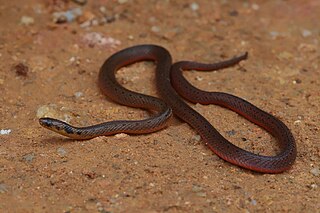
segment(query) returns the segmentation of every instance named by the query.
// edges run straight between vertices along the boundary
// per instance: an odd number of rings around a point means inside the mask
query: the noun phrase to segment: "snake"
[[[126,48],[113,54],[105,61],[100,69],[98,80],[98,84],[103,94],[112,100],[120,104],[144,109],[150,112],[150,117],[140,120],[122,120],[110,121],[86,127],[75,127],[63,121],[47,117],[39,118],[40,125],[50,130],[73,139],[82,140],[102,136],[113,135],[118,133],[139,134],[144,134],[154,132],[162,129],[168,126],[169,121],[173,114],[190,125],[200,136],[203,142],[217,155],[224,160],[230,163],[246,169],[262,173],[281,173],[291,168],[295,161],[297,153],[297,149],[294,137],[289,129],[284,123],[274,116],[260,109],[242,98],[227,93],[219,92],[210,92],[201,90],[195,87],[188,82],[183,75],[182,71],[192,70],[203,71],[211,71],[226,68],[237,64],[248,57],[247,52],[243,54],[221,62],[215,63],[201,63],[189,61],[180,61],[172,64],[172,58],[168,50],[161,46],[150,44],[144,44]],[[256,154],[243,149],[230,142],[215,129],[208,120],[195,110],[187,103],[183,99],[193,103],[199,103],[204,105],[213,104],[232,110],[248,120],[264,129],[277,139],[277,142],[280,149],[277,154],[270,156]],[[155,77],[157,93],[161,96],[159,98],[135,92],[124,88],[116,79],[116,71],[124,67],[141,61],[153,61],[156,65]]]

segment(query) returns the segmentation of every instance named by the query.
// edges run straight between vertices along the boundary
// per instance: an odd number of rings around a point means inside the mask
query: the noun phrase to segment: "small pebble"
[[[150,187],[154,187],[156,185],[154,183],[150,183],[149,185]]]
[[[202,77],[198,76],[197,76],[194,78],[198,81],[202,81],[204,79]]]
[[[27,154],[23,156],[24,161],[26,161],[28,163],[32,163],[32,162],[35,157],[34,153],[29,153],[31,154]]]
[[[63,157],[64,156],[68,153],[67,152],[64,148],[60,147],[57,149],[57,153],[61,156]]]
[[[314,183],[309,186],[311,189],[317,189],[318,187],[318,185]]]
[[[157,26],[152,26],[151,29],[151,31],[156,33],[160,32],[160,28]]]
[[[231,130],[226,132],[228,136],[232,136],[236,134],[236,131],[235,130]]]
[[[234,16],[235,17],[239,15],[239,12],[237,10],[233,10],[229,12],[230,17],[231,16]]]
[[[194,11],[197,11],[199,9],[199,5],[196,3],[194,2],[190,4],[190,9]]]
[[[197,141],[198,143],[201,139],[201,136],[199,135],[196,135],[192,136],[192,141]]]
[[[300,79],[295,79],[293,82],[293,84],[298,84],[302,83],[302,80]]]
[[[202,187],[197,185],[193,185],[192,190],[194,192],[200,192],[204,189]]]
[[[257,201],[254,199],[253,199],[249,202],[253,205],[256,206],[257,205]]]
[[[295,126],[297,124],[299,124],[303,121],[299,120],[295,120],[294,122]]]
[[[301,33],[303,37],[308,37],[312,35],[312,32],[308,30],[304,29],[303,29]]]
[[[309,171],[315,176],[319,176],[320,174],[320,169],[317,167],[314,168]]]
[[[73,9],[69,9],[71,10],[61,12],[57,12],[53,13],[53,21],[58,24],[67,22],[71,22],[73,21],[78,17],[82,15],[83,13],[81,8],[75,8]]]
[[[18,76],[22,76],[26,77],[27,76],[29,71],[29,67],[26,65],[22,63],[18,63],[18,64],[13,67],[13,68],[15,72]]]
[[[108,11],[106,7],[104,6],[100,6],[99,9],[100,12],[104,14],[107,14]]]
[[[292,60],[290,59],[294,58],[293,54],[289,53],[291,52],[283,51],[282,53],[281,51],[277,57],[281,60]]]
[[[102,34],[97,32],[92,32],[85,34],[83,37],[83,42],[87,44],[90,47],[100,46],[103,47],[115,47],[121,44],[122,43],[118,40],[111,37],[106,37]]]
[[[195,194],[198,196],[201,197],[206,197],[208,195],[204,192],[199,192]]]
[[[4,193],[8,191],[8,188],[6,184],[2,183],[0,183],[0,193]]]
[[[259,8],[260,8],[258,4],[252,4],[252,6],[251,6],[253,10],[259,10]]]
[[[52,104],[48,104],[50,105],[44,105],[39,107],[37,110],[36,114],[37,118],[48,117],[59,119],[64,121],[65,122],[70,122],[70,121],[73,116],[68,111],[63,108],[58,109],[56,105]]]
[[[124,138],[128,136],[128,134],[122,133],[118,133],[120,134],[116,134],[115,137],[118,139]]]
[[[28,26],[34,24],[34,18],[32,17],[26,16],[22,16],[20,22],[22,25]]]
[[[280,33],[276,31],[273,31],[269,32],[269,33],[272,38],[273,39],[277,39],[275,38],[279,37]]]
[[[7,135],[11,133],[11,129],[1,129],[0,131],[0,135]]]
[[[76,98],[79,98],[83,96],[83,93],[81,92],[75,92],[74,95]]]

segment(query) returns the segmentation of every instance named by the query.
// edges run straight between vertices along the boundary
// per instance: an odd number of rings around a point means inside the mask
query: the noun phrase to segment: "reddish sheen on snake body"
[[[191,126],[197,131],[207,146],[216,154],[223,159],[233,164],[255,171],[266,173],[280,173],[290,168],[294,162],[297,154],[295,141],[290,131],[285,124],[278,119],[256,107],[250,103],[238,97],[226,93],[218,92],[208,92],[200,90],[192,86],[182,75],[182,70],[189,70],[210,71],[225,68],[234,65],[247,58],[247,53],[223,62],[211,64],[205,64],[187,61],[183,61],[172,64],[171,54],[162,47],[154,45],[138,45],[119,51],[106,60],[100,70],[99,79],[99,85],[103,93],[116,102],[129,106],[143,108],[157,113],[149,118],[138,121],[126,120],[116,121],[112,121],[88,127],[74,127],[68,124],[58,120],[50,118],[41,118],[39,121],[41,125],[53,131],[71,138],[80,139],[88,139],[103,135],[110,135],[122,132],[124,133],[141,134],[153,132],[165,128],[167,120],[171,117],[172,112]],[[252,122],[263,128],[274,136],[277,140],[281,149],[280,153],[274,156],[264,156],[255,154],[242,149],[234,145],[224,138],[204,117],[194,110],[182,100],[180,96],[193,103],[210,104],[216,104],[236,112]],[[157,98],[130,91],[121,86],[116,80],[115,76],[115,72],[122,67],[141,61],[151,60],[156,62],[156,80],[157,90],[163,101]]]

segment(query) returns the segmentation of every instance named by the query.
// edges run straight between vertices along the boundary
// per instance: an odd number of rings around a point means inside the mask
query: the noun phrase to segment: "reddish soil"
[[[0,212],[320,212],[320,133],[320,70],[320,4],[318,0],[223,1],[201,0],[196,1],[90,0],[83,6],[67,0],[12,0],[1,2],[0,9],[0,182]],[[220,159],[206,147],[193,129],[175,117],[166,129],[150,134],[101,137],[85,141],[73,141],[42,128],[38,123],[38,118],[43,115],[49,115],[64,119],[75,125],[82,126],[117,119],[138,119],[149,117],[147,112],[114,103],[101,94],[97,85],[99,68],[107,57],[123,48],[143,43],[151,43],[165,46],[171,53],[174,60],[193,60],[201,62],[219,61],[249,51],[249,59],[238,65],[221,71],[204,73],[192,71],[184,74],[193,85],[207,91],[222,91],[239,96],[281,119],[291,130],[296,140],[298,151],[296,162],[290,170],[276,175],[255,173],[232,165]],[[227,138],[235,144],[247,150],[260,154],[273,155],[277,149],[276,141],[262,129],[233,112],[214,105],[206,106],[198,104],[192,106],[203,115]],[[120,70],[116,76],[124,86],[135,91],[157,96],[154,81],[154,65],[149,62],[142,62]],[[54,13],[79,7],[83,13],[76,20],[68,22],[63,19],[53,20]],[[100,36],[100,43],[93,43],[91,35]]]

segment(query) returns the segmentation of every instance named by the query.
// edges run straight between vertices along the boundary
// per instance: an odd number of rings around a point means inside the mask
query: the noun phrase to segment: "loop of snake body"
[[[105,135],[112,135],[118,133],[141,134],[153,132],[161,129],[165,127],[168,120],[172,115],[172,111],[177,116],[186,122],[198,132],[204,142],[213,152],[226,161],[244,168],[263,173],[280,173],[290,168],[294,162],[297,154],[295,141],[290,131],[285,124],[278,119],[256,107],[250,103],[238,97],[226,93],[218,92],[208,92],[200,90],[192,86],[182,75],[182,70],[189,70],[210,71],[225,68],[234,65],[247,58],[247,53],[240,56],[222,62],[211,64],[205,64],[187,61],[182,61],[172,64],[171,54],[164,48],[154,45],[139,45],[124,49],[114,54],[106,60],[100,70],[99,77],[99,86],[103,93],[111,99],[121,104],[129,106],[143,108],[156,113],[154,116],[143,120],[125,120],[113,121],[86,127],[74,127],[62,121],[51,118],[40,118],[39,121],[42,126],[65,136],[79,140],[92,138]],[[264,156],[255,154],[242,149],[229,142],[201,115],[184,102],[181,97],[193,103],[210,104],[215,104],[232,110],[271,133],[277,140],[281,150],[276,156]],[[141,61],[150,60],[156,62],[156,82],[157,90],[162,100],[157,98],[145,95],[125,89],[116,81],[115,72],[122,67]]]

